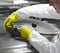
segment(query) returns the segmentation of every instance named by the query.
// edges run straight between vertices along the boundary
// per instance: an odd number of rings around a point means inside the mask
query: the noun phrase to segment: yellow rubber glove
[[[31,29],[27,27],[22,25],[19,29],[18,27],[17,30],[21,35],[22,38],[27,39],[30,34],[32,31]]]
[[[9,26],[10,26],[13,21],[17,18],[18,18],[18,14],[15,12],[14,12],[6,18],[3,24],[4,30],[6,25]]]

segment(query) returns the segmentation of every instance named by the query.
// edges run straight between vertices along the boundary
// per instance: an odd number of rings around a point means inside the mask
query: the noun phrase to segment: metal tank
[[[18,37],[15,36],[15,37],[12,37],[13,35],[11,34],[11,32],[8,32],[9,30],[8,31],[6,31],[4,29],[2,29],[0,34],[0,53],[40,53],[35,48],[33,48],[33,46],[31,45],[28,40],[21,39],[21,37],[18,36]],[[25,25],[33,30],[35,30],[46,37],[49,37],[49,33],[50,35],[53,34],[53,35],[58,35],[60,33],[60,30],[56,27],[54,25],[48,23],[46,23],[39,20],[29,19],[28,18],[19,18],[17,19],[12,23],[13,28],[10,29],[14,29],[13,31],[13,34],[14,34],[14,31],[15,29],[14,28],[17,28],[20,27],[21,25]],[[53,30],[52,30],[53,29]],[[10,30],[11,31],[11,30]],[[47,35],[47,36],[46,36]]]

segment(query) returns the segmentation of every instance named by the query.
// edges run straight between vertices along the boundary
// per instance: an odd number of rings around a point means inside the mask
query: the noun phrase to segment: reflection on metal
[[[30,43],[29,42],[21,40],[19,40],[11,38],[9,33],[5,32],[6,33],[0,33],[0,53],[21,53],[19,52],[24,53],[26,52],[27,53],[31,52],[30,53],[38,52],[30,45]],[[1,36],[1,34],[2,34],[2,35]]]
[[[28,0],[26,1],[31,1],[43,3],[48,3],[50,1],[48,0]]]
[[[40,4],[37,2],[33,2],[23,3],[19,3],[17,4],[13,2],[14,3],[6,2],[0,2],[0,7],[9,7],[11,9],[16,8],[20,8],[32,5],[36,4]]]
[[[58,28],[51,24],[44,22],[43,22],[39,20],[32,19],[24,18],[19,18],[13,22],[15,23],[14,24],[18,27],[22,25],[25,25],[33,30],[34,30],[34,27],[32,27],[32,23],[35,23],[36,26],[37,24],[36,29],[39,33],[46,34],[56,34],[60,33],[60,30]],[[52,31],[52,29],[53,29],[53,30]]]
[[[13,3],[16,4],[21,4],[28,3],[28,1],[20,0],[14,0]]]
[[[38,20],[25,18],[20,19],[22,18],[18,18],[16,21],[15,19],[14,26],[18,28],[22,25],[24,25],[28,27],[33,30],[35,30],[41,34],[42,35],[49,39],[51,41],[52,38],[60,33],[60,30],[58,28],[51,24],[44,22],[42,22]],[[52,31],[52,29],[53,29],[53,30]]]
[[[0,5],[15,5],[26,4],[38,4],[39,2],[30,1],[20,0],[16,0],[8,1],[10,0],[6,1],[0,1]]]
[[[3,17],[0,17],[0,53],[38,53],[30,44],[28,41],[23,40],[19,39],[15,39],[11,37],[11,34],[5,31],[2,27],[3,22],[6,17],[4,17],[1,15],[0,16],[1,16]]]
[[[16,4],[28,4],[26,3],[31,4],[37,4],[41,2],[30,1],[28,0],[14,0],[13,3]]]

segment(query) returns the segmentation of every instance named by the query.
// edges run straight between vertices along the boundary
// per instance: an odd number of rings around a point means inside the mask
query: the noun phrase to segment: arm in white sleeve
[[[60,53],[59,51],[60,51],[60,49],[58,50],[57,46],[59,45],[57,44],[56,44],[52,42],[51,42],[43,36],[38,33],[39,32],[33,31],[30,35],[28,39],[30,43],[31,43],[34,48],[35,48],[41,53]],[[60,45],[58,46],[60,47]]]
[[[19,9],[16,11],[20,17],[27,17],[32,16],[42,18],[51,18],[51,16],[50,16],[48,11],[52,12],[49,10],[51,10],[51,6],[50,8],[49,4],[36,4],[38,5],[27,6],[29,7],[24,7],[20,9]]]
[[[29,7],[24,7],[20,9],[19,8],[16,12],[18,13],[19,17],[23,18],[27,17],[27,18],[31,16],[35,17],[42,18],[55,19],[60,19],[60,14],[57,13],[54,7],[49,5],[50,4],[36,4],[38,5],[27,6]]]

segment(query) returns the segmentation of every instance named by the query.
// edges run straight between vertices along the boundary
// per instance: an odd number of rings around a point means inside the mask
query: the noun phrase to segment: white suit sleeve
[[[36,4],[38,5],[27,6],[29,7],[24,7],[20,9],[19,8],[16,12],[18,13],[19,17],[23,18],[32,16],[40,18],[44,18],[53,19],[60,19],[60,14],[57,13],[54,7],[49,5],[50,4]]]
[[[49,15],[49,10],[51,13],[51,6],[50,8],[49,4],[36,4],[38,5],[34,5],[22,8],[16,11],[20,17],[27,17],[32,16],[42,18],[51,18],[50,13]]]
[[[28,41],[29,39],[29,41],[32,45],[33,47],[37,49],[40,53],[59,53],[57,46],[58,46],[58,45],[52,42],[51,42],[47,39],[38,33],[39,32],[33,31],[30,35]],[[60,48],[60,45],[59,46]],[[60,49],[59,48],[59,50],[60,50]]]

